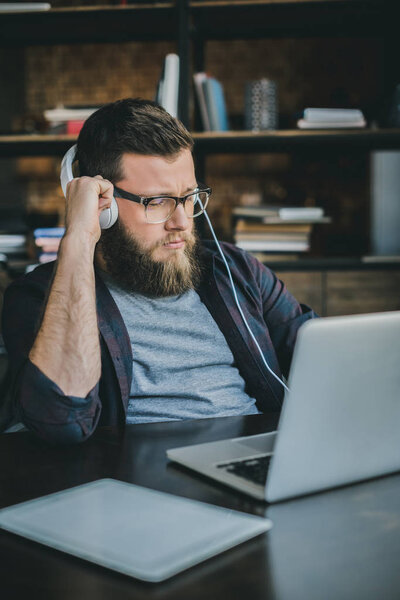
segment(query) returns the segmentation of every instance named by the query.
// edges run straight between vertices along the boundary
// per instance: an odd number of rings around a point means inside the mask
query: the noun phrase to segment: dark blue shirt
[[[115,302],[100,276],[96,273],[96,298],[101,347],[102,372],[101,379],[85,398],[67,396],[29,360],[28,356],[39,328],[55,263],[51,263],[39,267],[12,284],[5,293],[3,313],[3,335],[9,358],[15,415],[29,428],[48,441],[59,443],[79,442],[88,438],[98,425],[123,425],[132,381],[132,349],[126,328]],[[316,316],[309,307],[299,304],[273,272],[247,253],[225,242],[222,246],[230,268],[242,309],[269,365],[278,376],[288,375],[298,328],[307,320]],[[263,412],[280,410],[283,397],[283,389],[279,382],[267,371],[237,309],[225,266],[213,242],[203,242],[201,252],[204,268],[202,280],[197,290],[202,300],[225,337],[234,356],[236,365],[246,384],[246,392],[256,399],[258,408]]]

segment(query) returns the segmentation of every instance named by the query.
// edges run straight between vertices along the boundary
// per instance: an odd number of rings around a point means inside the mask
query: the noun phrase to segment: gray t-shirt
[[[131,341],[133,358],[133,377],[126,423],[139,423],[236,415],[255,414],[259,413],[254,400],[244,392],[245,383],[234,363],[234,358],[222,333],[197,293],[193,290],[178,296],[153,299],[118,288],[107,275],[104,279],[123,318]]]

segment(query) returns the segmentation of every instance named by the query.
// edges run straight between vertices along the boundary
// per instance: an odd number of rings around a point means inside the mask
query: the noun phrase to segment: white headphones
[[[65,197],[66,197],[66,191],[67,185],[74,177],[72,170],[72,165],[75,159],[77,146],[75,144],[67,151],[62,160],[60,178],[62,190]],[[105,209],[101,212],[99,220],[101,229],[109,229],[114,225],[118,217],[118,206],[114,197],[112,200],[110,208]]]

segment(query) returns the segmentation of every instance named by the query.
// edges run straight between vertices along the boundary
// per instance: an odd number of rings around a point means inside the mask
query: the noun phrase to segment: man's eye
[[[158,208],[164,206],[168,201],[168,199],[167,198],[159,197],[161,198],[152,199],[148,206],[148,208]]]

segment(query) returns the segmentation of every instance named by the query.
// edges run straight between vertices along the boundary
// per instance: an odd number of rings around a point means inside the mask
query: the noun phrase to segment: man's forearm
[[[93,264],[94,244],[92,240],[69,234],[63,238],[60,246],[58,262],[41,325],[35,341],[29,355],[30,360],[67,395],[85,397],[98,381],[101,373],[101,356],[97,322],[94,269]]]

